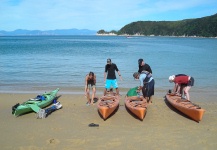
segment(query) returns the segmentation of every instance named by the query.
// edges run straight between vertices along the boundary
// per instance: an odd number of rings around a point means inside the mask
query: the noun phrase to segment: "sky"
[[[97,31],[102,29],[106,31],[119,30],[127,24],[138,21],[174,21],[188,19],[199,18],[216,14],[217,12],[217,0],[0,0],[0,30],[9,31],[13,31],[17,29],[38,30],[72,29],[84,29],[95,30]]]

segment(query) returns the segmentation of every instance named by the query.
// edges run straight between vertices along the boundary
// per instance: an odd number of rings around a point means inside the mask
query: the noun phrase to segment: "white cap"
[[[173,82],[174,78],[175,80],[175,75],[171,75],[170,77],[169,75],[169,82]]]

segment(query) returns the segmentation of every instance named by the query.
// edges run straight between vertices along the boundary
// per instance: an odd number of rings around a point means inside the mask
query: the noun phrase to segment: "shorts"
[[[110,89],[111,87],[111,86],[116,89],[117,88],[118,88],[117,80],[115,79],[106,79],[105,87],[106,89]]]
[[[153,78],[151,81],[145,84],[144,85],[142,88],[143,97],[152,97],[150,96],[154,95],[154,88],[155,82]]]
[[[87,84],[87,87],[90,88],[95,88],[96,85],[94,84]]]
[[[188,82],[187,86],[194,86],[194,78],[192,76]]]

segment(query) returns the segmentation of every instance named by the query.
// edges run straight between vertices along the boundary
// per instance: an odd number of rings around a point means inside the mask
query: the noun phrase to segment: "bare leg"
[[[184,92],[186,95],[186,99],[189,100],[190,100],[189,89],[190,91],[191,86],[187,86],[184,90]]]
[[[150,97],[145,97],[146,100],[147,98],[147,102],[149,105],[150,101]]]
[[[120,89],[116,88],[116,95],[119,95],[119,90]]]
[[[91,104],[93,105],[94,97],[95,97],[96,89],[97,88],[93,87],[92,92]]]
[[[91,104],[90,103],[90,91],[88,87],[87,92],[87,96],[86,94],[87,99],[87,103]]]
[[[152,96],[151,96],[149,97],[148,98],[148,103],[152,103]]]
[[[104,90],[104,97],[106,95],[107,91],[106,87]]]

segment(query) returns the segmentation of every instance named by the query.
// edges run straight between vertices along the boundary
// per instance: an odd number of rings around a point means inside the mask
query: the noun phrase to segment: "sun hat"
[[[174,78],[175,80],[175,75],[171,75],[170,77],[169,75],[169,82],[173,82]]]

